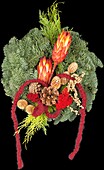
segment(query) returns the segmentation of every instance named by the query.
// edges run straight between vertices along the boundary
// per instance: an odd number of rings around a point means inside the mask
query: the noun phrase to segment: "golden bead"
[[[61,85],[61,79],[57,76],[53,77],[53,78],[51,82],[51,87],[57,89],[59,89]]]
[[[78,68],[78,64],[76,62],[72,62],[68,67],[68,72],[70,73],[74,73]]]
[[[32,105],[30,104],[26,106],[25,110],[28,114],[32,114],[34,110],[35,107]]]
[[[23,110],[25,109],[28,104],[28,102],[24,99],[20,99],[19,101],[18,99],[17,106],[17,107]]]

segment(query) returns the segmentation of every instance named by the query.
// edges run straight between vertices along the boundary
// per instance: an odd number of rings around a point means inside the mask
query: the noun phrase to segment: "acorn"
[[[28,114],[32,114],[34,110],[35,107],[32,105],[30,104],[26,106],[25,110]]]
[[[20,99],[19,101],[18,99],[17,106],[17,107],[23,110],[25,109],[28,104],[28,102],[24,99]]]
[[[51,87],[57,89],[59,89],[61,85],[61,78],[57,76],[53,77],[53,78],[51,82]]]
[[[68,67],[68,71],[70,73],[68,74],[73,73],[78,69],[78,64],[76,62],[72,62]]]

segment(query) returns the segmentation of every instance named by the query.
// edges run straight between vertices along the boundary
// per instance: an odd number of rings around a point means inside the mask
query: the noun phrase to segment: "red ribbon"
[[[78,152],[82,138],[83,129],[84,129],[85,118],[86,114],[85,115],[86,103],[86,94],[81,84],[76,84],[76,86],[78,89],[80,95],[82,99],[82,105],[84,108],[85,109],[80,109],[80,113],[81,117],[80,118],[79,129],[76,140],[75,147],[73,151],[69,156],[69,159],[73,159],[77,152]],[[39,79],[31,79],[33,80],[28,80],[23,84],[21,85],[14,98],[14,100],[11,110],[11,117],[13,121],[14,125],[14,127],[15,133],[18,129],[18,122],[17,117],[15,111],[16,111],[17,103],[20,97],[23,92],[25,87],[29,85],[30,83],[37,82],[47,87],[48,85],[44,82]],[[16,140],[17,157],[18,170],[19,168],[20,170],[23,166],[23,163],[21,155],[22,149],[21,150],[20,136],[17,132],[15,136]],[[48,111],[48,107],[47,106],[43,106],[43,105],[39,100],[38,105],[41,105],[42,109],[42,111],[45,110],[45,112],[48,118],[56,118],[61,112],[61,110],[57,110],[57,111],[53,113],[49,113]],[[64,77],[70,80],[70,79],[73,80],[75,79],[69,75],[65,74],[58,74],[57,76],[61,77],[60,78]],[[36,116],[38,116],[43,113],[41,111],[36,114],[37,109],[39,109],[39,107],[37,106],[34,111],[33,115]]]

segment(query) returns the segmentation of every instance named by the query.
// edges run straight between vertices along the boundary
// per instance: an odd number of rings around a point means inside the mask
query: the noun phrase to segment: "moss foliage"
[[[40,29],[36,28],[35,28],[31,30],[20,40],[19,40],[15,37],[11,38],[8,44],[5,45],[3,51],[4,49],[4,59],[2,65],[2,79],[1,81],[3,85],[6,95],[11,97],[13,99],[16,92],[21,85],[23,83],[27,80],[30,79],[37,78],[37,74],[36,67],[38,63],[40,58],[45,55],[47,57],[51,57],[52,49],[54,44],[57,39],[58,34],[64,29],[70,30],[72,37],[72,42],[68,52],[68,54],[63,62],[58,65],[56,69],[56,74],[58,73],[62,73],[67,70],[68,65],[72,62],[74,61],[78,63],[78,69],[76,73],[79,74],[85,71],[85,75],[83,79],[82,84],[83,85],[87,95],[87,113],[91,110],[93,102],[95,99],[97,91],[98,83],[97,75],[96,72],[96,68],[99,67],[103,68],[103,64],[101,61],[94,53],[89,51],[88,47],[88,43],[84,40],[82,38],[79,34],[78,32],[73,31],[67,27],[66,28],[62,28],[61,29],[59,12],[57,3],[54,3],[47,11],[46,13],[40,11],[39,14]],[[67,120],[72,121],[75,119],[76,115],[66,108],[62,112],[60,116],[55,120],[54,119],[54,124],[56,124],[60,122],[63,122]]]

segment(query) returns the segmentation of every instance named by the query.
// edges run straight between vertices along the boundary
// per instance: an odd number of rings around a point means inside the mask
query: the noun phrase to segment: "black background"
[[[75,140],[77,133],[79,121],[79,117],[71,123],[69,122],[61,123],[55,127],[51,124],[47,131],[47,136],[44,135],[42,131],[40,131],[33,137],[31,142],[28,145],[28,150],[25,150],[23,144],[22,147],[23,150],[22,155],[24,163],[24,167],[23,170],[30,170],[41,169],[41,165],[43,169],[64,169],[62,170],[77,169],[92,168],[93,170],[96,166],[100,170],[102,165],[102,156],[104,148],[103,145],[103,118],[104,111],[103,107],[104,87],[104,70],[100,68],[97,68],[98,83],[98,91],[96,96],[96,100],[94,101],[92,110],[87,114],[84,132],[80,150],[72,162],[68,159],[68,155],[73,149]],[[102,28],[104,17],[103,18],[104,13],[102,8],[103,6],[101,2],[93,2],[84,1],[66,0],[64,4],[60,4],[59,9],[63,12],[60,14],[62,27],[67,26],[78,32],[82,35],[82,38],[89,42],[89,50],[94,52],[104,63],[104,59],[103,44],[104,44],[103,27]],[[35,27],[39,27],[38,16],[39,9],[46,11],[47,9],[54,1],[50,0],[51,1],[45,0],[41,1],[29,0],[25,1],[17,0],[13,1],[9,0],[10,1],[0,1],[0,62],[2,63],[4,58],[3,51],[3,46],[8,43],[9,39],[14,36],[20,39],[31,29]],[[0,158],[1,156],[0,162],[1,170],[10,169],[16,170],[17,168],[16,160],[15,139],[13,135],[14,131],[10,113],[11,107],[11,99],[5,95],[2,84],[0,84]],[[0,72],[0,77],[2,76],[2,72]],[[21,134],[22,139],[24,134]],[[22,115],[18,117],[24,117]]]

